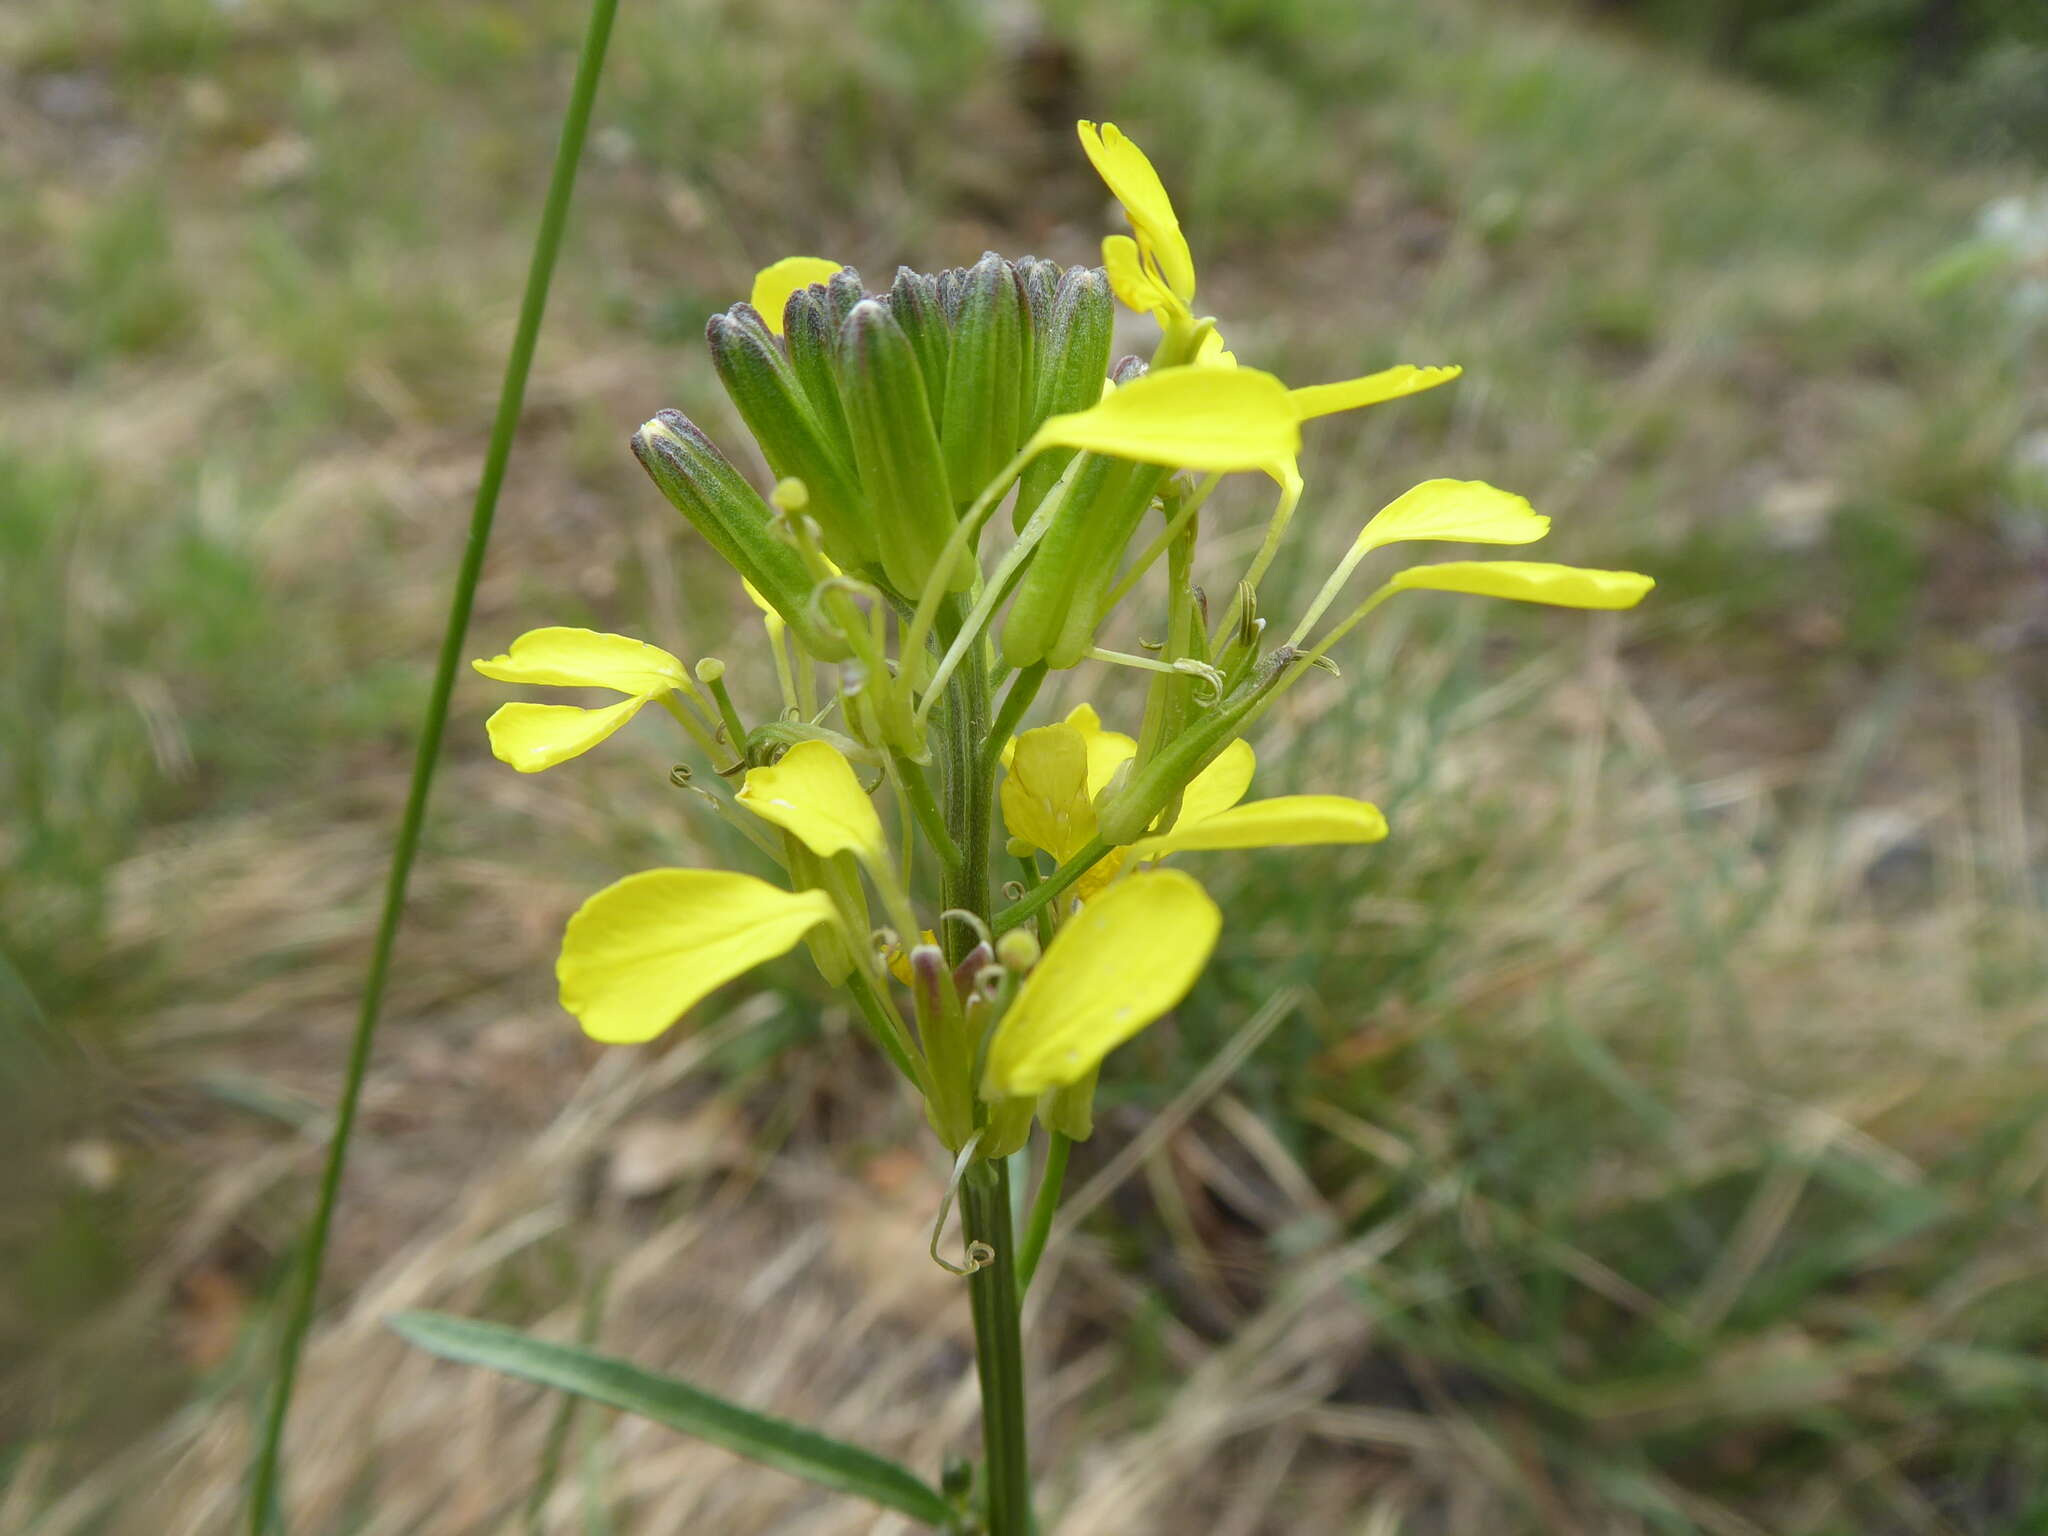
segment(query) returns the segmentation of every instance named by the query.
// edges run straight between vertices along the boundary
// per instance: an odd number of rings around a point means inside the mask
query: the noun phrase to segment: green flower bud
[[[826,553],[842,568],[855,569],[876,564],[879,553],[871,515],[852,464],[835,447],[782,348],[751,306],[742,303],[708,321],[706,341],[720,380],[776,476],[801,480],[808,497],[804,510],[818,523]]]
[[[1086,410],[1101,400],[1108,365],[1114,322],[1113,296],[1101,269],[1077,267],[1066,270],[1046,307],[1043,344],[1038,349],[1033,405],[1026,424],[1026,438],[1051,415]],[[1053,449],[1038,454],[1021,475],[1013,515],[1019,529],[1049,492],[1073,457],[1073,450]]]
[[[821,889],[849,906],[848,917],[856,932],[866,929],[869,919],[866,897],[856,874],[829,865],[793,834],[785,833],[782,844],[793,890]],[[830,986],[842,986],[855,967],[856,958],[838,924],[821,923],[806,934],[806,946],[821,975]]]
[[[818,624],[810,611],[811,580],[796,549],[774,531],[771,509],[703,433],[680,412],[665,409],[641,427],[632,440],[633,451],[652,480],[726,562],[754,586],[813,654],[832,661],[849,654],[842,637]]]
[[[855,462],[836,367],[837,338],[842,317],[835,314],[831,295],[823,284],[815,284],[792,293],[784,309],[784,331],[787,357],[829,445],[847,465]]]
[[[1009,461],[1023,441],[1028,404],[1028,313],[1015,269],[991,252],[967,274],[953,328],[953,346],[942,413],[944,458],[954,495],[962,502],[971,501]]]
[[[949,326],[957,320],[968,274],[966,268],[947,268],[937,275],[937,286],[943,312]]]
[[[828,308],[835,326],[842,325],[854,306],[867,296],[858,271],[851,267],[843,267],[825,282]]]
[[[938,279],[900,266],[888,298],[889,309],[917,353],[936,427],[943,430],[943,403],[952,342],[949,323],[939,296]]]
[[[939,438],[933,424],[917,354],[905,332],[882,301],[865,300],[850,311],[840,336],[840,367],[856,466],[877,513],[876,529],[884,574],[897,592],[914,597],[922,591],[957,521]],[[970,585],[975,573],[971,562],[956,561],[951,584],[956,591]]]

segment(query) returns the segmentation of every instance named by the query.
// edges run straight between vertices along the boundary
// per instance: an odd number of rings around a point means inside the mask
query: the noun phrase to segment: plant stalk
[[[968,1243],[987,1243],[994,1257],[968,1278],[982,1400],[987,1528],[990,1536],[1032,1536],[1032,1520],[1020,1321],[1021,1295],[1015,1268],[1015,1242],[1007,1162],[996,1160],[973,1163],[961,1185],[962,1232]]]
[[[982,1402],[987,1536],[1033,1536],[1020,1318],[1021,1296],[1015,1267],[1017,1243],[1006,1162],[998,1160],[972,1163],[960,1187],[963,1234],[969,1244],[984,1243],[993,1257],[968,1277]],[[988,749],[991,732],[986,644],[978,635],[965,648],[947,683],[936,753],[943,765],[945,821],[961,860],[944,871],[944,905],[974,914],[986,923],[991,913],[988,869],[995,759]],[[949,648],[966,620],[965,604],[956,595],[940,610],[936,635],[941,648]],[[946,924],[945,945],[950,962],[957,964],[980,939],[972,925],[956,921]]]

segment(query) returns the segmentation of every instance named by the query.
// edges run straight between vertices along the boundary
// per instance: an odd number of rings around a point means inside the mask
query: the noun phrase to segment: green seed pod
[[[922,591],[957,521],[939,438],[933,425],[917,355],[908,337],[882,301],[866,300],[851,310],[840,336],[840,368],[858,472],[876,510],[882,570],[897,592],[914,598]],[[964,590],[975,576],[973,561],[956,561],[950,587]]]
[[[838,660],[849,654],[843,638],[817,624],[810,610],[811,580],[796,549],[773,530],[771,509],[702,432],[679,412],[665,409],[641,427],[632,440],[633,452],[656,485],[728,564],[738,571],[771,604],[807,649],[824,660]]]
[[[1077,455],[1049,494],[1057,500],[1049,525],[1020,580],[1002,629],[1001,650],[1006,665],[1019,669],[1044,661],[1064,624],[1075,578],[1075,567],[1088,541],[1090,524],[1100,508],[1118,499],[1136,465],[1088,452]]]
[[[1284,646],[1265,659],[1241,685],[1216,704],[1195,714],[1182,734],[1163,744],[1150,761],[1135,769],[1124,785],[1097,807],[1097,836],[1111,846],[1128,844],[1142,837],[1161,812],[1184,790],[1187,784],[1238,736],[1248,719],[1300,653]]]
[[[1101,269],[1076,267],[1064,272],[1047,310],[1044,342],[1038,351],[1033,407],[1026,424],[1026,439],[1050,416],[1089,409],[1101,400],[1108,366],[1114,320],[1112,294]],[[1073,450],[1057,449],[1039,453],[1021,475],[1013,517],[1020,528],[1054,485],[1073,456]]]
[[[942,413],[945,463],[954,495],[963,502],[972,501],[1021,446],[1028,403],[1028,313],[1015,269],[990,252],[967,275],[953,332],[953,346]]]
[[[879,559],[873,519],[852,464],[835,449],[779,343],[750,305],[740,304],[708,321],[707,340],[712,362],[728,394],[777,477],[795,477],[803,482],[809,498],[805,509],[820,527],[826,553],[845,570],[871,566]]]
[[[855,463],[836,365],[836,350],[840,318],[834,315],[831,297],[825,285],[815,284],[792,293],[784,309],[784,333],[788,359],[828,441],[843,463]]]
[[[916,351],[926,387],[927,398],[933,409],[935,427],[943,431],[943,405],[951,346],[951,331],[939,296],[937,279],[900,266],[888,298],[889,309]]]

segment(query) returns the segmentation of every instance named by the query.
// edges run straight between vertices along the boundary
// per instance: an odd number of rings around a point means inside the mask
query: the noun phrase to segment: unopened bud
[[[1049,299],[1042,342],[1037,353],[1033,405],[1024,430],[1027,438],[1051,415],[1085,410],[1100,402],[1111,347],[1114,313],[1111,291],[1100,269],[1078,267],[1066,270]],[[1019,528],[1048,493],[1073,457],[1073,450],[1053,449],[1037,453],[1021,476],[1013,515]]]
[[[814,622],[808,607],[812,582],[797,551],[774,533],[769,506],[695,425],[675,410],[663,410],[641,427],[632,440],[633,451],[655,484],[728,564],[753,585],[812,653],[828,660],[845,656],[844,642]]]
[[[1109,373],[1109,380],[1119,388],[1146,374],[1148,370],[1148,365],[1145,360],[1134,355],[1126,355],[1116,360]]]
[[[791,293],[784,312],[784,339],[790,366],[816,416],[825,439],[844,465],[855,465],[837,369],[837,345],[840,322],[825,284],[814,284]]]
[[[839,446],[779,342],[749,305],[741,304],[707,322],[707,343],[713,364],[724,387],[776,476],[800,479],[809,497],[808,509],[818,523],[826,553],[844,569],[871,565],[878,558],[872,521],[849,455]]]
[[[936,429],[943,431],[943,406],[951,347],[950,325],[939,297],[937,278],[915,272],[907,266],[899,268],[887,300],[889,308],[917,355]]]
[[[929,409],[921,368],[909,340],[884,303],[865,299],[850,311],[840,338],[840,367],[856,466],[878,515],[876,529],[883,572],[898,592],[915,598],[922,590],[957,523],[944,460]],[[962,590],[974,579],[973,561],[955,560],[950,586]]]
[[[1022,443],[1029,405],[1028,350],[1028,313],[1015,269],[991,251],[968,272],[953,329],[953,345],[942,412],[945,465],[954,494],[962,502],[973,500],[1008,462]]]
[[[1003,935],[998,941],[996,948],[996,958],[1004,968],[1019,975],[1029,972],[1041,958],[1041,947],[1035,935],[1027,929],[1017,928]]]
[[[963,998],[971,997],[974,993],[977,979],[994,961],[994,952],[987,942],[978,942],[963,958],[953,971],[953,981],[957,994]]]
[[[908,965],[912,975],[915,1006],[920,1019],[936,1018],[945,1012],[945,998],[941,990],[950,980],[942,951],[935,945],[922,943],[912,947],[908,955]]]

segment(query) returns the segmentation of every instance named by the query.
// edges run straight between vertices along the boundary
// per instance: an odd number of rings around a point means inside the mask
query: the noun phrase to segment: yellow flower
[[[1167,832],[1112,850],[1075,883],[1075,895],[1085,902],[1102,890],[1129,860],[1149,860],[1184,851],[1376,842],[1388,835],[1384,816],[1370,803],[1336,795],[1283,796],[1240,805],[1255,772],[1256,757],[1248,742],[1232,743],[1185,787],[1175,824]],[[1095,709],[1083,703],[1062,722],[1022,733],[1004,751],[1006,774],[998,793],[1008,834],[1064,863],[1079,854],[1098,835],[1095,801],[1137,749],[1132,737],[1103,729]]]
[[[1024,982],[990,1040],[981,1094],[989,1100],[1028,1098],[1081,1081],[1112,1050],[1177,1004],[1187,993],[1211,954],[1221,927],[1221,912],[1194,879],[1175,870],[1129,876],[1090,902],[1064,926]]]
[[[486,722],[494,755],[522,773],[538,772],[585,752],[617,731],[649,702],[679,690],[694,697],[695,690],[681,661],[666,651],[629,637],[577,628],[555,627],[535,630],[519,637],[504,655],[471,662],[476,672],[498,681],[549,686],[602,688],[627,695],[623,702],[599,708],[521,703],[504,704]]]
[[[756,965],[786,953],[816,926],[837,920],[832,900],[821,891],[785,891],[751,876],[725,871],[658,869],[629,876],[590,897],[569,920],[557,968],[561,1002],[592,1038],[607,1043],[640,1043],[656,1037],[712,990]]]
[[[1077,124],[1080,141],[1092,164],[1124,209],[1136,237],[1112,236],[1104,241],[1105,269],[1115,292],[1130,307],[1145,314],[1166,308],[1186,317],[1196,291],[1193,259],[1167,192],[1151,162],[1114,124],[1097,125],[1085,120]]]
[[[758,272],[752,287],[750,301],[768,329],[777,336],[783,334],[785,309],[792,294],[813,284],[825,282],[843,267],[843,263],[820,257],[794,256],[783,258]]]

